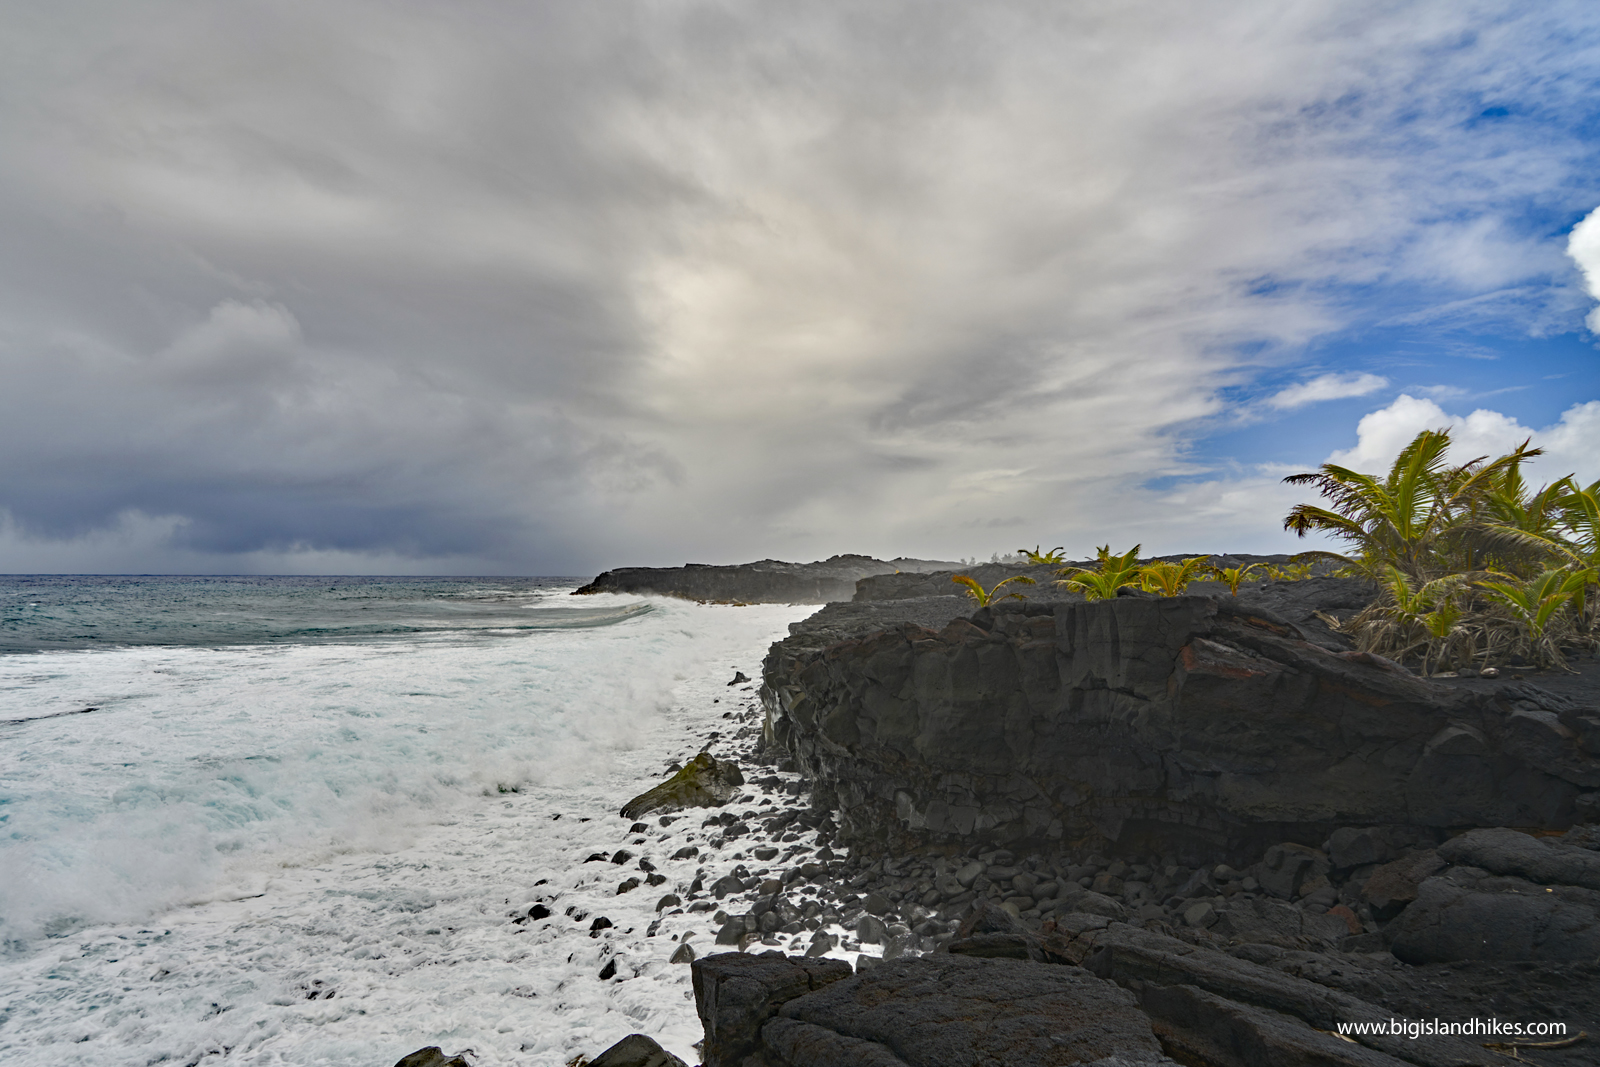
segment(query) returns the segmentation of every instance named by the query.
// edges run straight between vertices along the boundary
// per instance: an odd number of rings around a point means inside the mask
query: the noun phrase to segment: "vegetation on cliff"
[[[1379,583],[1379,596],[1366,610],[1342,622],[1327,620],[1354,638],[1360,648],[1400,659],[1417,658],[1423,671],[1482,665],[1522,658],[1542,666],[1565,666],[1565,650],[1595,646],[1592,589],[1600,580],[1600,481],[1584,487],[1571,475],[1533,491],[1522,476],[1522,465],[1542,453],[1526,442],[1499,458],[1479,457],[1458,465],[1448,462],[1449,430],[1428,430],[1417,435],[1397,457],[1386,476],[1360,473],[1332,463],[1285,479],[1290,484],[1314,486],[1329,505],[1301,504],[1290,511],[1283,526],[1302,536],[1317,530],[1346,542],[1348,552],[1311,551],[1302,557],[1332,560]]]

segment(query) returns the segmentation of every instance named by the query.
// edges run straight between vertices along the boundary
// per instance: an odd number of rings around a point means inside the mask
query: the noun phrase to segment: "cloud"
[[[1447,457],[1454,463],[1503,455],[1528,439],[1545,453],[1525,467],[1525,475],[1535,487],[1574,473],[1582,485],[1600,479],[1600,400],[1573,404],[1553,424],[1534,429],[1501,412],[1480,408],[1466,414],[1451,414],[1434,401],[1402,394],[1387,406],[1364,415],[1356,427],[1357,443],[1351,448],[1332,452],[1322,460],[1366,473],[1385,474],[1405,445],[1424,429],[1450,429],[1453,440]],[[1186,482],[1167,492],[1134,494],[1127,506],[1129,535],[1139,529],[1153,532],[1151,550],[1161,554],[1192,550],[1221,551],[1293,552],[1316,547],[1338,547],[1329,537],[1314,534],[1302,540],[1281,530],[1281,520],[1295,504],[1310,500],[1306,488],[1282,484],[1283,476],[1312,468],[1273,464],[1227,477]],[[1161,525],[1161,515],[1183,513],[1186,522],[1178,531]],[[1196,531],[1203,531],[1208,541],[1196,545]]]
[[[1600,207],[1583,219],[1570,233],[1566,251],[1583,273],[1586,289],[1591,297],[1600,300]],[[1589,312],[1587,322],[1591,331],[1600,335],[1600,307]]]
[[[1193,5],[884,4],[834,8],[759,2],[518,6],[333,0],[322,5],[71,2],[17,24],[1,75],[0,354],[0,501],[14,524],[0,568],[23,566],[47,543],[78,547],[202,565],[395,567],[405,560],[528,572],[844,551],[987,557],[989,521],[1024,515],[1052,542],[1142,520],[1129,486],[1190,472],[1184,441],[1226,408],[1220,390],[1296,360],[1310,342],[1360,317],[1341,293],[1390,286],[1429,306],[1465,301],[1510,330],[1554,329],[1545,294],[1571,273],[1557,243],[1518,224],[1525,206],[1570,211],[1593,168],[1594,146],[1562,117],[1600,67],[1588,48],[1600,21],[1586,5]],[[1290,408],[1375,379],[1331,373],[1274,397]],[[1536,118],[1470,128],[1466,119],[1512,92]]]
[[[1327,400],[1364,396],[1384,388],[1389,384],[1387,378],[1364,372],[1344,375],[1331,373],[1286,388],[1267,399],[1268,405],[1276,409],[1287,410]]]
[[[1481,456],[1494,457],[1511,451],[1526,439],[1545,453],[1529,467],[1529,479],[1549,482],[1573,473],[1585,484],[1600,477],[1600,400],[1571,405],[1553,425],[1534,429],[1501,412],[1480,408],[1464,415],[1450,415],[1433,401],[1402,394],[1391,405],[1362,417],[1357,428],[1358,443],[1351,449],[1333,452],[1326,461],[1366,472],[1385,472],[1407,443],[1425,429],[1450,429],[1452,441],[1449,455],[1456,464]]]

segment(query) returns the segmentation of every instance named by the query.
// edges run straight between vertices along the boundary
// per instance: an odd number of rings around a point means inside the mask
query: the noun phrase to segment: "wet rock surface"
[[[439,1046],[429,1046],[407,1055],[396,1063],[394,1067],[471,1067],[465,1053],[459,1053],[447,1057]]]
[[[587,1063],[584,1067],[687,1067],[680,1058],[665,1050],[653,1039],[644,1034],[632,1034],[618,1042]]]
[[[745,781],[736,763],[730,760],[719,760],[708,752],[701,752],[657,786],[634,798],[622,807],[620,814],[625,819],[637,819],[649,813],[672,813],[692,807],[713,807],[722,805],[737,796]]]

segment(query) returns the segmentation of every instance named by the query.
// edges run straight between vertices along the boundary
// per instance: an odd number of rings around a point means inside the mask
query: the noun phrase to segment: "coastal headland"
[[[760,709],[746,705],[722,754],[743,764],[750,793],[778,803],[744,813],[711,813],[704,826],[753,862],[695,884],[669,904],[705,913],[723,953],[679,956],[693,967],[705,1067],[808,1067],[827,1064],[1188,1064],[1192,1065],[1594,1063],[1600,1034],[1600,669],[1591,654],[1571,657],[1568,671],[1518,669],[1428,677],[1355,647],[1337,623],[1370,604],[1376,590],[1362,579],[1325,576],[1257,582],[1234,593],[1206,582],[1170,598],[1133,590],[1094,603],[1045,582],[1026,595],[978,608],[943,572],[867,574],[770,648],[759,681]],[[1028,568],[987,565],[961,569],[985,587]],[[769,584],[759,577],[750,590],[720,584],[725,600],[755,600]]]
[[[860,578],[902,572],[920,573],[944,571],[961,566],[955,563],[900,558],[889,562],[859,555],[838,555],[808,565],[769,560],[737,565],[688,564],[670,568],[633,567],[608,570],[573,592],[575,596],[599,593],[655,594],[712,603],[822,603],[853,598]]]

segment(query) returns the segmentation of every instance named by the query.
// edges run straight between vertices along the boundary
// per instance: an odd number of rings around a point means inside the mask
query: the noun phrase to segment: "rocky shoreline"
[[[613,852],[590,860],[634,866],[635,848],[670,857],[674,883],[647,860],[619,874],[618,894],[664,888],[650,932],[675,939],[672,963],[691,965],[706,1067],[820,1067],[825,1064],[1183,1063],[1192,1065],[1594,1063],[1600,1032],[1600,752],[1599,667],[1588,659],[1572,677],[1418,679],[1395,665],[1354,654],[1322,616],[1359,608],[1371,592],[1340,578],[1270,583],[1240,597],[1125,598],[1092,606],[1069,596],[981,610],[951,595],[870,598],[910,584],[863,580],[856,600],[829,604],[772,647],[757,683],[736,675],[728,729],[707,737],[707,751],[741,769],[718,806],[639,814]],[[1334,1033],[1341,1025],[1487,1019],[1565,1024],[1565,1038]],[[594,1067],[661,1067],[675,1061],[639,1043],[601,1055]],[[1061,723],[1082,751],[1064,752],[1030,715]],[[978,734],[936,737],[942,707],[950,721],[977,721]],[[1208,760],[1206,789],[1193,790],[1195,759]],[[514,922],[560,918],[540,903]],[[1040,775],[1058,764],[1077,768],[1053,785]],[[1295,748],[1323,759],[1295,763]]]

